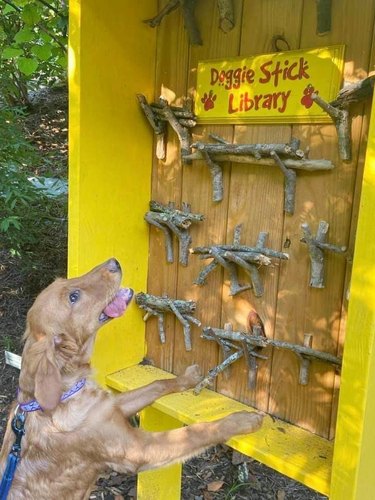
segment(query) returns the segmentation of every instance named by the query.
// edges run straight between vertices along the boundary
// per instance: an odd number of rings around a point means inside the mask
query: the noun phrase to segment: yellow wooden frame
[[[148,235],[146,226],[139,223],[147,209],[150,193],[152,154],[152,137],[135,100],[139,80],[153,97],[156,33],[140,22],[131,22],[132,18],[141,19],[145,11],[156,12],[156,1],[128,2],[112,0],[110,6],[101,0],[70,0],[69,84],[70,88],[70,116],[69,275],[75,275],[87,270],[97,263],[113,255],[120,259],[125,268],[125,278],[138,290],[145,290],[147,281]],[[373,213],[375,205],[375,99],[372,111],[358,222],[341,384],[336,436],[332,461],[327,457],[327,471],[332,467],[331,480],[328,473],[312,476],[307,472],[321,439],[310,435],[312,450],[304,446],[303,439],[308,433],[292,426],[285,426],[291,442],[278,450],[272,447],[263,455],[263,461],[277,469],[326,493],[334,500],[369,500],[373,498],[375,455],[375,348],[375,242],[373,238]],[[126,321],[118,320],[105,327],[98,337],[93,360],[100,382],[104,383],[106,375],[127,367],[126,381],[122,386],[109,378],[108,382],[120,389],[130,388],[147,381],[147,375],[139,377],[137,364],[145,353],[144,324],[134,307],[127,313]],[[164,471],[142,474],[139,481],[138,498],[179,498],[180,467],[174,467]],[[192,412],[179,413],[178,396],[156,404],[142,415],[142,425],[152,430],[177,427],[196,418]],[[264,433],[260,432],[248,438],[232,440],[231,445],[262,460],[261,454],[255,452]],[[297,439],[302,457],[299,470],[285,470],[286,452],[296,446]],[[242,404],[226,401],[227,411]],[[203,402],[211,397],[207,390],[200,398]],[[138,267],[133,265],[135,255]],[[216,395],[223,401],[229,399]]]

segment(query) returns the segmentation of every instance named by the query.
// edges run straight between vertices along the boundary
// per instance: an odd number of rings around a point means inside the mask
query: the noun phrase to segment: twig
[[[195,116],[187,106],[183,108],[169,105],[166,99],[160,98],[158,103],[148,104],[146,97],[142,94],[137,94],[138,101],[146,117],[154,131],[157,137],[157,159],[166,159],[165,147],[166,123],[167,121],[177,134],[180,142],[182,158],[185,163],[192,163],[188,158],[191,151],[190,144],[190,134],[189,129],[196,125],[196,120]]]
[[[144,219],[150,224],[162,230],[165,236],[165,243],[167,258],[167,262],[170,263],[174,261],[173,252],[172,233],[179,239],[179,260],[182,265],[186,266],[188,263],[189,247],[191,243],[191,238],[188,229],[192,223],[204,220],[203,214],[195,214],[190,212],[190,205],[183,203],[183,211],[175,209],[174,204],[164,205],[155,201],[150,201],[150,211],[145,214]]]
[[[189,36],[190,41],[192,45],[202,45],[202,40],[198,26],[195,17],[195,12],[196,0],[180,0],[181,9],[184,19],[184,24]]]
[[[263,158],[258,159],[250,155],[243,155],[233,153],[229,154],[225,153],[219,154],[214,153],[209,155],[213,161],[221,163],[222,162],[227,162],[248,164],[266,166],[275,166],[275,161],[271,158]],[[320,159],[310,159],[306,158],[299,160],[284,158],[283,160],[286,167],[301,170],[311,171],[322,170],[331,170],[335,167],[330,160]],[[197,151],[185,156],[184,160],[194,161],[195,160],[203,160],[205,159],[201,151]]]
[[[164,314],[169,313],[173,313],[183,326],[184,338],[186,351],[190,351],[192,348],[190,327],[189,323],[194,323],[200,326],[200,321],[192,316],[196,308],[196,304],[194,301],[174,300],[167,297],[160,297],[141,292],[136,295],[135,299],[138,306],[147,312],[144,318],[146,322],[150,315],[158,316],[158,330],[161,343],[165,343],[164,318]]]
[[[179,0],[170,0],[158,14],[154,17],[150,19],[144,20],[143,22],[147,24],[151,27],[155,27],[159,26],[163,18],[171,12],[179,7]]]
[[[340,109],[333,106],[320,97],[317,93],[313,93],[312,98],[316,104],[320,106],[333,120],[336,128],[338,139],[338,145],[340,158],[345,161],[351,161],[351,123],[348,109]]]
[[[190,151],[190,135],[188,129],[182,125],[175,116],[167,101],[160,97],[160,103],[162,107],[162,111],[165,118],[169,123],[176,133],[178,137],[180,142],[182,160]]]
[[[299,383],[302,385],[306,385],[308,384],[309,376],[309,372],[311,361],[309,358],[300,354],[297,354],[300,360],[300,362]],[[313,335],[311,334],[305,334],[304,336],[304,340],[303,345],[306,347],[311,348],[312,346],[312,341]]]
[[[201,152],[204,159],[209,167],[212,180],[212,185],[213,195],[212,199],[216,202],[223,200],[223,177],[222,168],[218,164],[214,162],[209,154],[206,150],[202,150]]]
[[[284,175],[285,180],[284,187],[284,211],[291,215],[294,213],[295,203],[296,179],[296,172],[291,169],[288,169],[275,151],[272,151],[270,154],[275,160]]]
[[[215,245],[207,247],[196,247],[190,250],[191,253],[200,255],[204,259],[212,258],[214,260],[203,268],[195,281],[195,284],[203,285],[209,273],[211,272],[219,265],[225,268],[230,274],[230,295],[235,295],[252,287],[255,296],[262,296],[264,292],[264,288],[259,275],[258,267],[262,265],[270,265],[271,261],[270,257],[281,259],[288,259],[288,254],[270,249],[265,246],[268,233],[264,232],[260,233],[255,247],[248,247],[240,244],[240,240],[241,224],[235,227],[234,236],[234,241],[233,245]],[[243,269],[250,277],[251,281],[251,285],[240,286],[238,279],[237,266]]]
[[[362,101],[372,97],[375,81],[375,75],[371,75],[364,79],[354,83],[344,86],[339,92],[335,100],[329,103],[335,107],[345,107],[353,103]]]
[[[221,373],[232,364],[243,356],[243,351],[244,350],[240,349],[226,358],[220,364],[213,368],[209,370],[207,376],[200,382],[197,385],[194,389],[194,394],[197,395],[201,392],[203,388],[212,385],[213,380]]]
[[[159,25],[164,17],[174,10],[180,7],[184,18],[184,23],[185,27],[189,34],[190,42],[194,45],[201,45],[202,42],[199,30],[196,23],[194,11],[195,9],[196,0],[170,0],[166,5],[155,17],[143,21],[151,27],[155,27]]]
[[[234,15],[233,0],[217,0],[217,4],[219,12],[220,20],[219,26],[221,30],[225,33],[227,33],[233,29],[235,24],[234,19]]]
[[[256,335],[249,335],[245,332],[235,331],[231,332],[221,329],[210,327],[203,328],[203,336],[201,337],[211,339],[212,332],[218,337],[234,341],[244,341],[251,346],[263,347],[272,346],[276,348],[289,350],[297,354],[303,355],[311,358],[315,358],[320,360],[337,366],[341,366],[342,362],[341,358],[339,358],[329,353],[313,349],[305,346],[267,338]]]
[[[283,157],[285,156],[290,158],[301,159],[305,157],[304,152],[299,147],[299,141],[294,138],[289,144],[285,143],[281,144],[251,144],[213,143],[207,143],[197,142],[191,145],[200,151],[205,151],[210,154],[225,154],[246,155],[250,155],[257,159],[264,157],[270,156],[273,151]]]
[[[221,373],[228,378],[231,365],[240,358],[245,357],[248,370],[248,388],[253,391],[256,387],[257,371],[257,365],[256,358],[267,359],[267,357],[259,355],[259,347],[255,347],[250,345],[243,340],[239,340],[240,346],[223,339],[220,335],[216,335],[216,330],[209,327],[204,329],[203,338],[216,341],[222,349],[223,355],[223,361],[213,368],[209,370],[207,375],[194,389],[194,394],[199,394],[203,388],[212,385],[214,379]],[[254,333],[255,336],[261,336],[265,335],[260,325],[253,325],[249,321],[249,327],[250,333]],[[233,329],[231,322],[224,325],[224,331],[227,332],[227,336],[231,336]],[[253,312],[262,325],[263,325],[259,317],[254,310],[250,312],[249,319]]]
[[[325,284],[324,283],[325,266],[324,251],[329,251],[342,254],[346,252],[346,247],[342,246],[341,247],[327,243],[325,242],[328,233],[329,225],[326,221],[320,221],[315,238],[313,237],[308,223],[303,223],[301,226],[303,233],[303,237],[300,242],[306,243],[308,246],[311,265],[311,271],[310,286],[314,288],[324,288]]]
[[[217,143],[209,143],[195,142],[191,147],[197,150],[193,153],[185,156],[184,161],[190,160],[201,159],[205,160],[210,170],[212,178],[213,196],[213,201],[221,201],[223,198],[223,179],[222,166],[218,164],[223,161],[230,161],[255,164],[268,165],[278,165],[283,171],[285,178],[285,212],[292,214],[294,210],[296,175],[291,169],[299,168],[308,170],[329,169],[333,168],[332,163],[326,160],[310,160],[305,157],[305,153],[300,148],[300,141],[294,137],[288,144],[232,144],[221,140],[217,136],[213,136]]]

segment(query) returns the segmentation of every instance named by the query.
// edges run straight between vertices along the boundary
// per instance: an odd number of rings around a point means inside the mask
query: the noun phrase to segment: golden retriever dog
[[[120,287],[122,274],[119,262],[112,258],[81,277],[70,279],[58,279],[41,292],[28,313],[17,400],[12,407],[0,456],[0,482],[5,470],[7,459],[15,439],[11,424],[14,414],[25,416],[25,433],[22,440],[21,455],[8,496],[9,500],[87,499],[99,475],[110,468],[120,472],[133,474],[182,461],[213,445],[226,441],[234,435],[252,433],[261,427],[262,415],[255,412],[239,412],[209,423],[199,423],[166,432],[146,432],[129,424],[128,419],[158,398],[169,393],[184,391],[195,386],[200,379],[197,365],[188,367],[184,374],[168,380],[158,380],[144,387],[121,394],[114,394],[99,387],[91,376],[90,355],[98,329],[111,319],[122,315],[131,301],[133,290]]]

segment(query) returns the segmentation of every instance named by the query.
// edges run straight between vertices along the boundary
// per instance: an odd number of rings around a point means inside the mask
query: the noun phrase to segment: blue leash
[[[21,441],[23,436],[25,432],[25,421],[26,417],[24,412],[18,414],[18,406],[11,424],[12,429],[15,434],[16,438],[14,443],[8,456],[6,466],[0,485],[0,500],[6,500],[13,481],[16,469],[21,457],[20,458],[21,448]]]
[[[6,500],[11,487],[17,466],[21,458],[21,442],[22,438],[25,433],[25,427],[26,413],[43,409],[35,399],[22,404],[17,405],[11,425],[12,429],[16,436],[16,438],[8,457],[4,473],[0,483],[0,500]],[[79,380],[67,391],[62,394],[60,401],[67,399],[79,391],[85,386],[86,380],[85,378]],[[17,411],[21,410],[20,413]]]

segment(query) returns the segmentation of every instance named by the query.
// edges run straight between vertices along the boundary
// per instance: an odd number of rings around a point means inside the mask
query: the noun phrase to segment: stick
[[[213,195],[212,198],[214,202],[222,201],[223,197],[223,175],[221,166],[214,162],[211,157],[207,151],[203,150],[202,153],[203,158],[206,162],[210,170],[212,182]]]
[[[217,4],[219,12],[220,19],[219,26],[221,30],[225,33],[227,33],[233,29],[235,24],[234,19],[234,15],[233,0],[217,0]]]
[[[179,0],[179,1],[184,19],[184,24],[189,36],[190,41],[192,45],[202,45],[202,39],[196,22],[195,15],[195,10],[196,0]]]
[[[310,363],[311,363],[310,359],[302,355],[298,354],[299,359],[300,357],[300,362],[299,383],[302,385],[307,385],[309,380],[309,373]],[[311,334],[304,334],[304,340],[303,345],[308,348],[311,348],[313,335]]]
[[[181,211],[173,207],[164,205],[156,201],[152,200],[150,202],[150,207],[151,211],[161,213],[170,219],[173,223],[179,227],[183,228],[187,228],[194,222],[199,222],[204,220],[205,216],[202,214],[197,214],[190,212],[189,205],[184,204],[185,209]]]
[[[160,120],[156,118],[152,107],[148,103],[145,96],[142,94],[136,94],[137,99],[144,113],[155,133],[159,135],[165,133],[165,124],[160,121]]]
[[[192,144],[192,147],[200,151],[205,151],[209,154],[224,154],[245,155],[249,155],[253,156],[257,159],[264,157],[270,156],[273,151],[282,156],[287,156],[294,159],[302,159],[306,156],[303,151],[299,149],[299,141],[295,138],[291,143],[275,144],[253,144],[211,143],[207,143],[197,142]]]
[[[194,284],[200,285],[204,285],[207,277],[209,273],[213,271],[219,264],[217,261],[213,260],[212,262],[203,268],[197,278],[194,282]],[[209,257],[212,258],[212,256]]]
[[[170,306],[171,310],[175,315],[180,322],[182,323],[183,327],[185,346],[185,350],[189,351],[192,349],[190,331],[190,326],[188,321],[180,312],[173,302],[170,302]]]
[[[190,323],[201,325],[200,321],[192,316],[196,308],[196,303],[193,301],[174,300],[167,297],[160,297],[141,292],[135,295],[135,301],[140,308],[147,311],[147,314],[144,318],[145,322],[151,314],[158,317],[158,326],[161,343],[165,343],[164,320],[164,314],[169,312],[175,314],[176,318],[180,321],[183,326],[183,331],[186,351],[190,351],[192,348],[190,330]]]
[[[195,159],[204,159],[210,170],[212,178],[213,196],[213,201],[221,201],[223,198],[223,177],[222,168],[219,164],[220,161],[231,161],[255,163],[265,165],[272,165],[276,164],[282,170],[285,180],[284,210],[290,214],[294,213],[296,181],[296,175],[292,168],[299,168],[309,170],[315,170],[320,168],[327,169],[333,168],[332,164],[325,160],[307,160],[303,151],[299,149],[300,141],[294,137],[289,144],[231,144],[221,141],[217,144],[197,142],[191,145],[197,152],[185,156],[184,159],[191,161]],[[337,112],[338,110],[332,107]]]
[[[191,121],[196,123],[196,118],[194,114],[189,110],[183,107],[179,107],[170,105],[170,107],[174,114],[176,118],[181,119],[183,119],[187,121]],[[161,120],[165,120],[165,118],[163,114],[163,106],[158,103],[151,103],[150,107],[153,113],[157,115]]]
[[[202,337],[205,338],[210,339],[210,331],[212,330],[218,337],[234,341],[245,341],[252,346],[263,347],[272,346],[281,349],[286,349],[298,354],[318,359],[325,362],[338,366],[341,366],[342,362],[341,358],[335,356],[325,352],[320,351],[304,346],[258,336],[256,335],[249,335],[243,332],[234,331],[229,333],[222,329],[208,327],[203,328],[203,333]]]
[[[190,152],[190,135],[187,128],[181,125],[177,118],[175,116],[167,101],[160,97],[160,102],[162,109],[163,115],[169,123],[176,133],[179,139],[181,148],[181,154],[182,158],[185,163],[189,163],[189,160],[185,160],[185,158]]]
[[[316,104],[320,106],[331,117],[334,122],[336,129],[338,137],[338,146],[339,150],[340,158],[345,161],[351,161],[351,124],[348,110],[336,108],[331,105],[325,101],[317,94],[313,92],[312,98]]]
[[[190,212],[190,205],[183,203],[183,211],[175,209],[174,204],[164,205],[155,201],[151,201],[150,204],[151,211],[147,212],[144,217],[147,222],[162,230],[165,236],[165,243],[167,258],[167,262],[170,263],[174,261],[173,252],[172,233],[178,238],[179,244],[179,260],[182,265],[186,266],[188,263],[189,248],[192,241],[188,229],[193,222],[198,222],[204,220],[203,214],[195,214]]]
[[[167,262],[170,263],[174,263],[173,246],[172,237],[170,231],[162,224],[161,224],[157,221],[152,213],[149,212],[145,214],[144,219],[150,224],[156,227],[161,230],[164,234],[165,240],[165,247],[167,258]]]
[[[324,251],[330,251],[336,253],[343,254],[347,251],[345,246],[340,247],[326,242],[326,239],[329,227],[328,223],[320,220],[317,232],[316,237],[313,237],[308,223],[303,223],[301,227],[304,235],[300,242],[306,243],[308,247],[311,265],[311,271],[310,286],[316,288],[324,288],[324,274],[325,258]]]
[[[258,159],[251,155],[238,155],[234,153],[214,153],[209,156],[214,161],[219,163],[222,162],[230,162],[248,164],[266,166],[275,166],[275,162],[273,158],[263,158]],[[306,158],[299,160],[284,158],[284,163],[287,168],[299,169],[308,171],[325,170],[331,170],[335,167],[330,160],[320,159],[310,159]],[[201,151],[196,151],[184,157],[184,159],[189,161],[198,160],[203,160],[205,159]]]
[[[179,0],[170,0],[160,12],[154,17],[150,19],[144,20],[143,22],[147,24],[151,27],[154,27],[159,26],[163,18],[171,12],[179,7]]]
[[[333,107],[345,107],[353,103],[359,102],[367,99],[372,96],[375,82],[375,74],[357,82],[344,86],[339,92],[335,100],[330,103]]]
[[[227,262],[219,248],[213,247],[211,249],[212,257],[223,267],[229,272],[230,278],[230,295],[233,296],[252,287],[249,285],[241,286],[239,283],[237,270],[233,262]]]
[[[262,296],[264,292],[264,288],[256,264],[259,265],[263,264],[268,265],[272,264],[269,256],[281,259],[288,259],[288,254],[275,251],[266,247],[265,244],[268,236],[268,232],[260,232],[255,247],[247,247],[240,244],[242,225],[236,225],[234,232],[233,245],[214,245],[210,247],[198,247],[190,249],[190,253],[199,254],[202,259],[215,259],[203,269],[196,280],[194,284],[203,285],[208,274],[216,268],[218,264],[228,271],[230,275],[230,295],[235,295],[252,287],[256,297]],[[240,286],[236,266],[242,267],[250,277],[251,285]]]
[[[272,257],[284,260],[288,260],[289,256],[287,253],[276,251],[266,247],[260,249],[257,247],[251,247],[243,245],[235,245],[225,244],[223,245],[216,245],[212,247],[197,247],[190,249],[190,253],[195,254],[212,254],[212,248],[220,249],[218,250],[222,251],[245,252],[256,254],[262,254],[269,257]]]
[[[165,122],[163,122],[154,115],[153,109],[147,102],[145,96],[141,94],[137,94],[137,98],[140,105],[148,121],[153,129],[156,136],[156,157],[161,160],[164,160],[166,157],[166,147],[165,143],[166,131],[167,131]]]
[[[256,297],[262,296],[264,292],[264,288],[259,275],[257,268],[252,264],[248,264],[244,259],[237,255],[233,252],[228,252],[224,252],[224,257],[229,260],[233,262],[245,270],[246,273],[250,276],[253,290]]]
[[[304,222],[301,226],[304,236],[301,241],[305,242],[308,246],[311,265],[311,271],[310,286],[316,288],[324,288],[324,252],[314,242],[309,225]],[[329,226],[329,224],[324,221],[320,221],[317,233],[316,239],[321,242],[325,241]]]
[[[295,205],[296,177],[295,171],[288,169],[284,163],[275,151],[272,151],[270,154],[275,160],[284,175],[285,180],[284,187],[284,211],[289,214],[293,216]]]
[[[203,388],[211,385],[215,377],[216,377],[232,364],[243,356],[243,351],[244,350],[240,349],[223,360],[220,364],[213,368],[209,370],[207,376],[199,383],[197,385],[194,389],[194,394],[197,395],[201,392]]]
[[[222,372],[227,379],[229,375],[230,366],[239,359],[244,356],[248,367],[248,386],[250,390],[254,390],[256,386],[257,370],[257,363],[255,358],[266,359],[268,358],[261,355],[256,351],[262,348],[251,346],[244,341],[240,341],[241,347],[233,343],[223,339],[215,333],[214,329],[209,327],[204,329],[204,333],[201,337],[209,340],[213,340],[217,342],[223,351],[223,361],[209,371],[206,377],[198,384],[194,390],[194,394],[198,394],[205,387],[212,385],[214,378],[218,376]],[[256,325],[250,326],[253,330],[255,336],[264,335],[262,327]],[[224,331],[226,331],[228,336],[232,335],[233,329],[231,323],[226,323],[224,326]],[[236,352],[231,353],[231,349]]]

